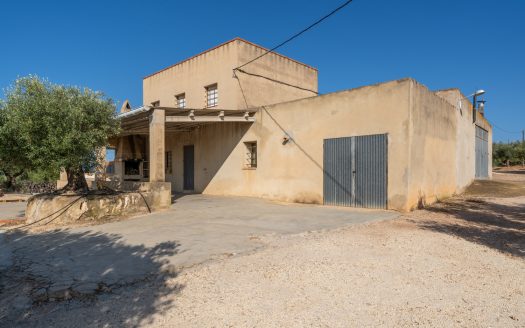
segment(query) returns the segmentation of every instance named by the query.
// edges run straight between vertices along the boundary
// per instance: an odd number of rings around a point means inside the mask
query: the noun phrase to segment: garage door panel
[[[350,166],[352,149],[351,142],[348,138],[338,138],[336,139],[328,139],[324,141],[324,182],[324,192],[325,204],[329,205],[346,206],[351,206],[351,192],[350,187],[352,184],[352,171]]]
[[[386,135],[373,135],[371,136],[362,136],[356,137],[356,161],[355,206],[369,208],[386,208],[386,204],[387,200],[386,196],[387,192],[386,186],[387,176],[387,140]]]
[[[387,208],[387,134],[377,135],[324,139],[324,204],[331,205],[374,208]]]
[[[475,156],[475,177],[481,179],[488,178],[489,156],[488,151],[488,131],[483,129],[476,125]]]

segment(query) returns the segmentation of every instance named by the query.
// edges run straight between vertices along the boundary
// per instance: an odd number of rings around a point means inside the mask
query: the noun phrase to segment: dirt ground
[[[68,327],[72,326],[107,327],[260,327],[348,327],[397,326],[525,327],[525,191],[521,173],[495,174],[495,180],[477,182],[462,195],[395,219],[328,231],[291,235],[258,237],[267,246],[259,251],[196,266],[165,278],[153,277],[140,283],[101,293],[92,299],[39,303],[21,312],[15,321],[7,321],[8,314],[0,312],[0,325]]]

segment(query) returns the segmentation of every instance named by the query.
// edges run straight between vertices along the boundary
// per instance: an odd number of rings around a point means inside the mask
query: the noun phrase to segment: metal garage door
[[[488,163],[489,159],[488,146],[488,132],[482,128],[476,125],[476,132],[475,155],[476,156],[475,163],[475,178],[488,178]]]
[[[374,208],[387,208],[387,134],[349,137],[324,140],[324,158],[323,162],[324,168],[324,204],[329,205]]]

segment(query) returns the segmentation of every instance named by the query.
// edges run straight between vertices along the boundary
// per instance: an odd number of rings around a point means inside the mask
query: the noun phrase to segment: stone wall
[[[150,213],[157,210],[167,208],[171,205],[171,183],[135,183],[125,182],[113,187],[121,191],[108,192],[100,191],[85,195],[71,194],[41,194],[31,197],[28,201],[26,211],[26,222],[34,225],[59,224],[67,224],[103,220],[109,218],[131,216]],[[125,189],[131,191],[123,191]]]

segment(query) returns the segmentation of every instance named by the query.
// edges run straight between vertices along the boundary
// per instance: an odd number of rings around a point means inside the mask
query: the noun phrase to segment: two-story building
[[[247,65],[243,65],[265,53],[266,49],[245,40],[237,38],[143,78],[143,106],[132,111],[127,103],[121,111],[122,134],[111,143],[116,150],[114,166],[115,179],[123,185],[160,183],[175,192],[194,192],[221,195],[234,195],[262,197],[281,201],[406,210],[461,192],[476,178],[490,178],[491,126],[457,89],[433,92],[410,78],[322,95],[318,95],[317,69],[276,53],[270,53]]]

